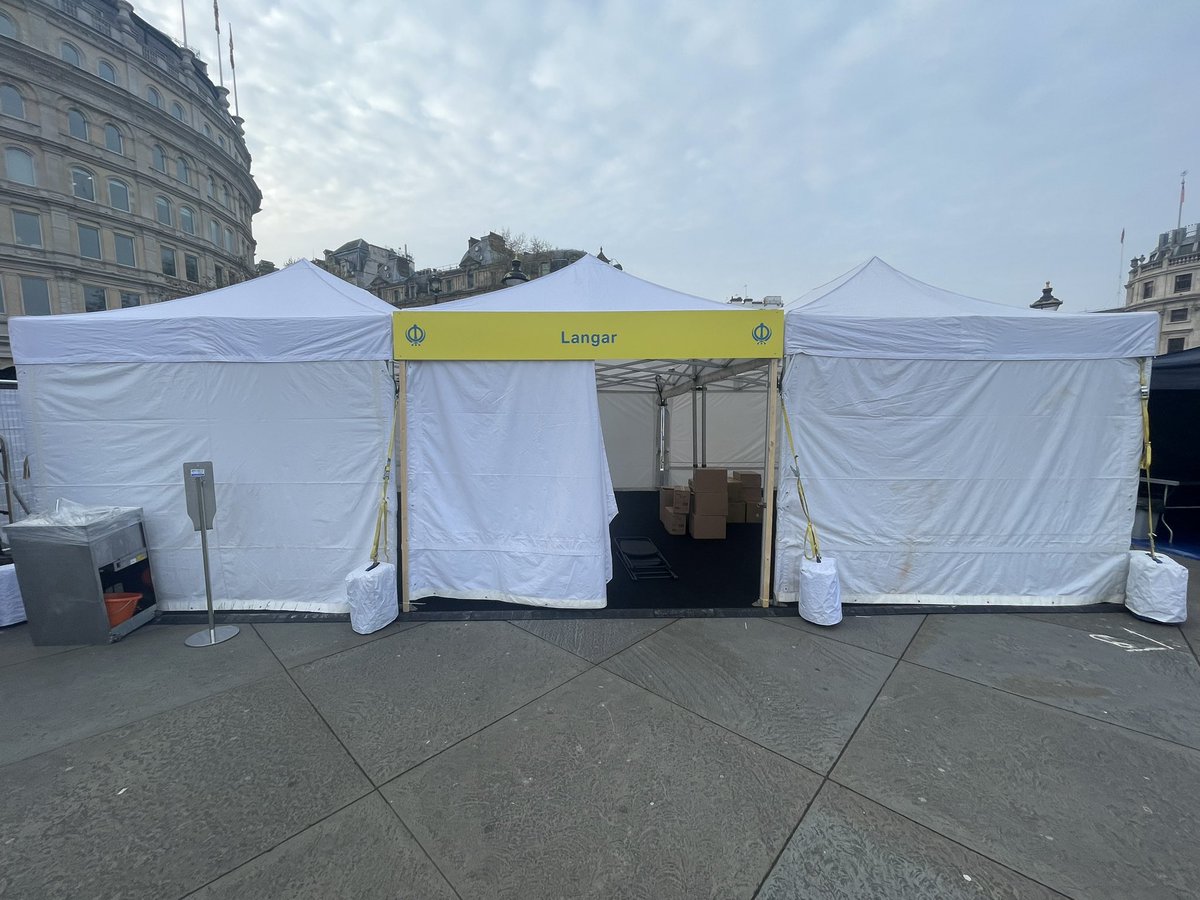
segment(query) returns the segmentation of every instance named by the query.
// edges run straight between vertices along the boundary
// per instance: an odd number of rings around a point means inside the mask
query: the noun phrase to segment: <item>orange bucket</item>
[[[110,627],[114,627],[131,618],[138,604],[144,595],[140,593],[113,593],[103,595]]]

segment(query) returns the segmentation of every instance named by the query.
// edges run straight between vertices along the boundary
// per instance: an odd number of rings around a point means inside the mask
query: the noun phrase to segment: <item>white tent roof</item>
[[[1067,314],[1006,305],[972,298],[928,285],[899,272],[875,256],[857,268],[785,305],[785,353],[819,356],[906,359],[1098,359],[1154,356],[1160,319],[1152,313]]]
[[[67,315],[14,317],[8,320],[14,359],[17,364],[114,362],[254,361],[269,362],[316,360],[387,360],[392,358],[390,318],[395,309],[383,301],[302,259],[278,272],[218,290],[166,302],[103,312]]]
[[[431,307],[430,311],[546,312],[622,312],[733,309],[730,305],[676,291],[633,276],[588,254],[558,271],[510,288]]]

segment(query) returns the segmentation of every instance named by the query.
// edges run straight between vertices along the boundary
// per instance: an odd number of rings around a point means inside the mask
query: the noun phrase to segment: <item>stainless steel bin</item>
[[[53,516],[34,516],[4,528],[10,547],[34,645],[99,644],[115,641],[156,617],[157,610],[143,525],[141,508],[91,509],[76,507],[68,522],[55,521]],[[131,618],[110,627],[103,595],[122,592],[143,594]]]

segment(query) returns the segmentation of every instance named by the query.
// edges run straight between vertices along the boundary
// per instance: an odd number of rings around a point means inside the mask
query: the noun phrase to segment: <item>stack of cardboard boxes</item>
[[[687,531],[687,524],[688,514],[691,508],[690,499],[690,491],[683,487],[660,487],[660,520],[668,534],[677,535],[684,535]]]
[[[728,505],[727,470],[720,468],[695,468],[689,481],[691,510],[688,517],[688,532],[694,539],[724,539],[726,535],[726,528]]]
[[[762,523],[762,475],[756,472],[729,472],[718,468],[695,468],[687,487],[660,487],[660,520],[668,533],[674,535],[688,534],[695,539],[725,539],[727,532],[727,523]]]

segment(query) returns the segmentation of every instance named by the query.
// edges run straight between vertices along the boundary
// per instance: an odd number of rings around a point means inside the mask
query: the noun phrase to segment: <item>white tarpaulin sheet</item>
[[[1137,360],[997,361],[856,360],[797,355],[788,359],[783,392],[796,441],[801,477],[824,555],[838,560],[844,602],[919,603],[1072,604],[1122,602],[1142,431]],[[804,526],[785,437],[781,445],[776,593],[783,602],[794,602]]]
[[[408,366],[409,570],[406,574],[413,599],[429,596],[491,600],[569,608],[604,607],[612,566],[608,524],[617,513],[600,424],[593,362],[520,362],[415,362]]]

